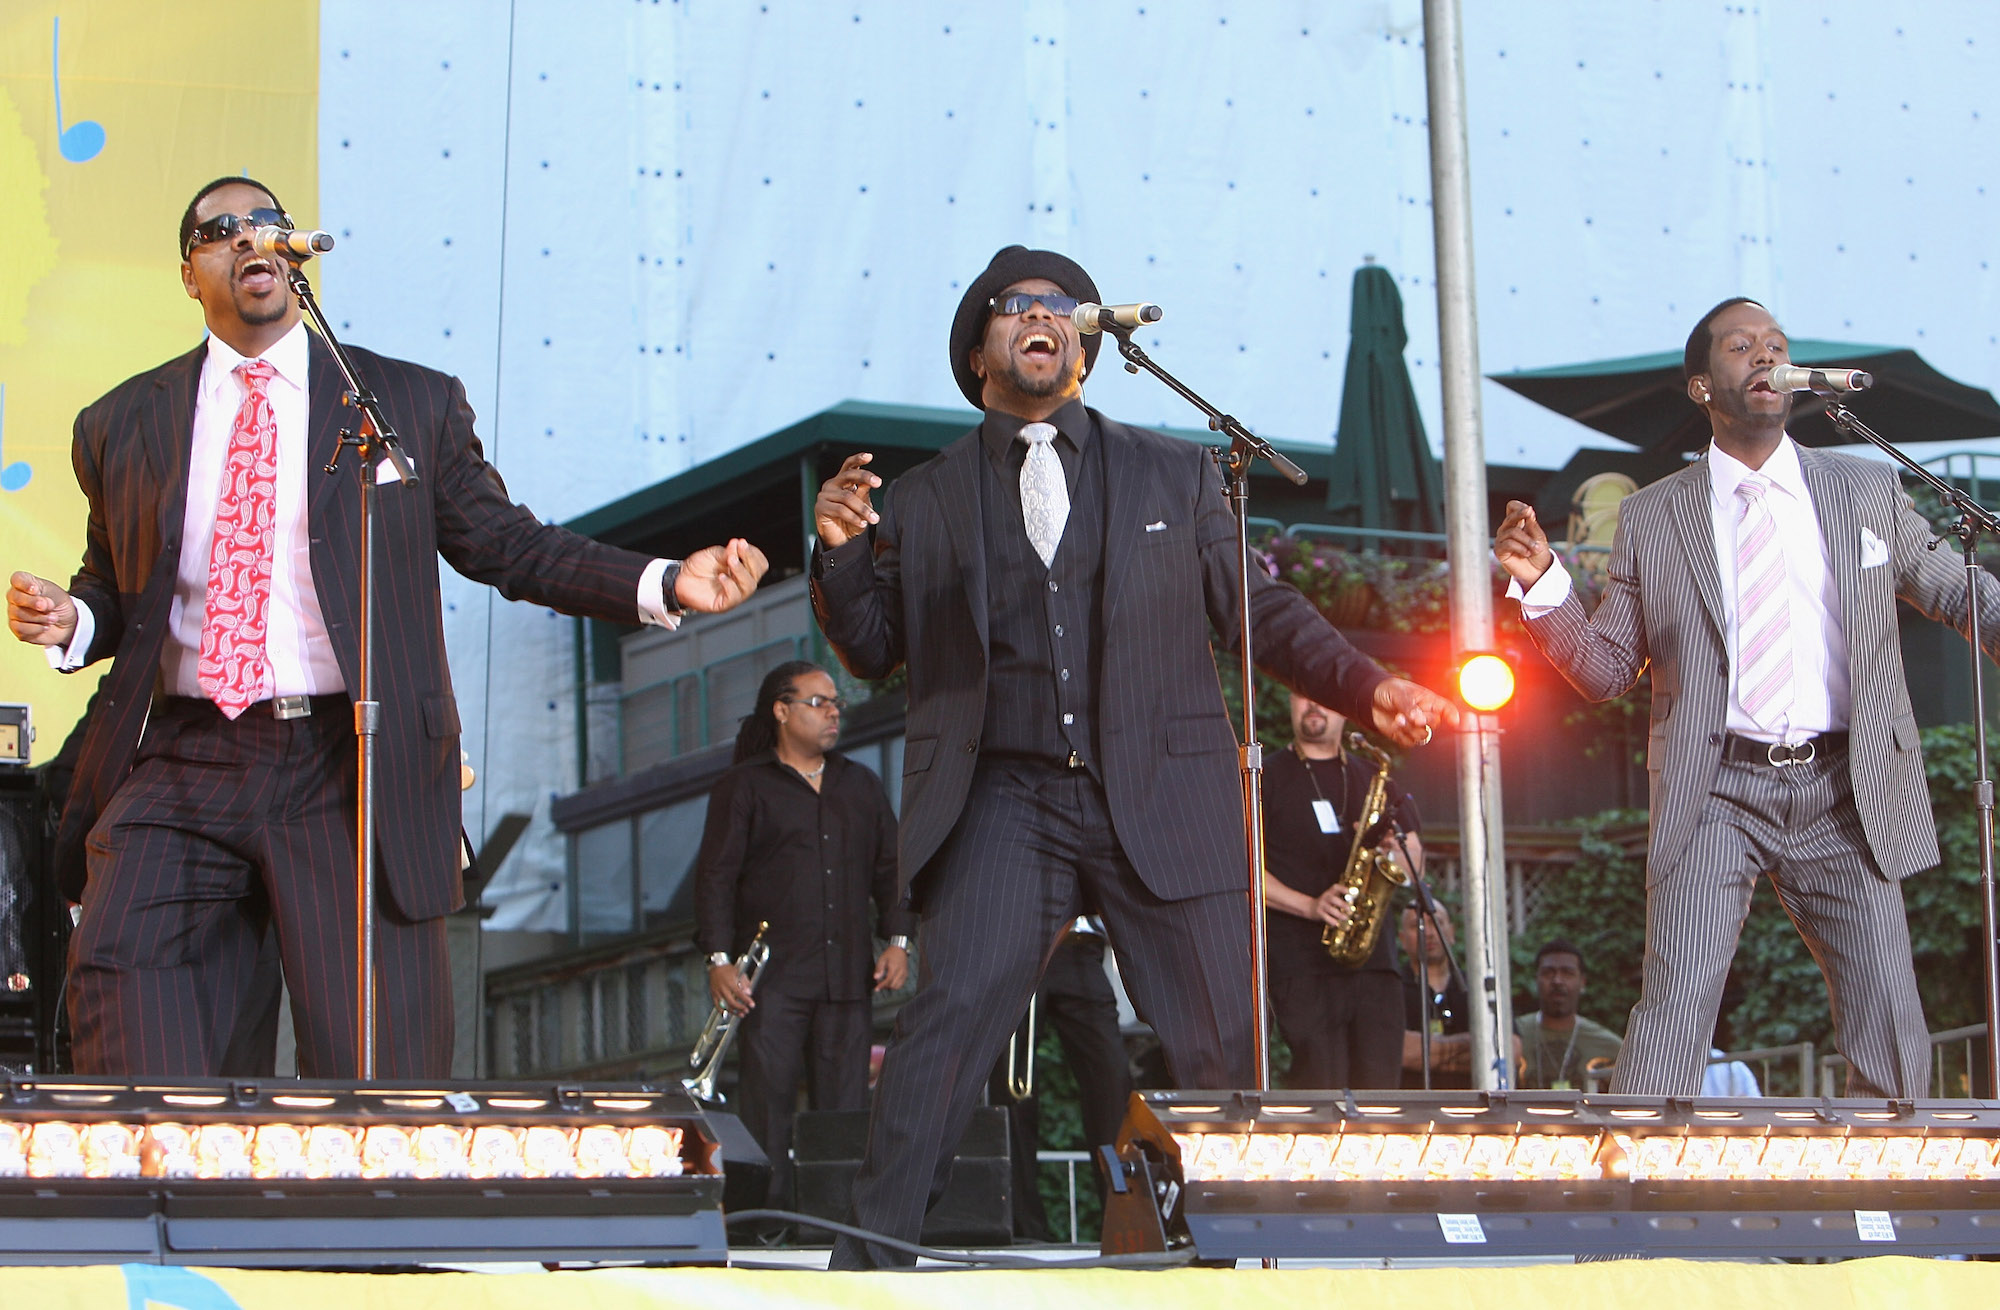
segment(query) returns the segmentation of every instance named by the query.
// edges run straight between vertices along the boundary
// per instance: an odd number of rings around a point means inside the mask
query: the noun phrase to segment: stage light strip
[[[187,1179],[283,1179],[306,1178],[402,1179],[673,1178],[683,1174],[683,1129],[670,1126],[449,1124],[416,1125],[260,1122],[150,1123],[0,1120],[0,1178]]]
[[[1612,1133],[1342,1132],[1258,1132],[1173,1132],[1187,1182],[1317,1181],[1360,1182],[1583,1180],[1624,1177],[1634,1181],[1878,1180],[1979,1181],[2000,1178],[2000,1139],[1945,1134],[1860,1132],[1819,1134],[1696,1132]]]

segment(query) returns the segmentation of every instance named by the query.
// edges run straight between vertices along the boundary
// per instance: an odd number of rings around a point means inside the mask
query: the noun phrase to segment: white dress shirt
[[[309,416],[308,331],[302,321],[260,356],[276,373],[266,386],[277,429],[273,567],[266,621],[266,655],[272,680],[263,697],[327,694],[346,690],[312,578],[307,503],[308,476],[320,464],[306,448]],[[196,393],[178,572],[161,659],[163,688],[170,695],[203,698],[198,671],[214,523],[223,467],[236,417],[248,389],[234,371],[246,358],[211,333]],[[676,628],[679,618],[666,608],[663,585],[668,560],[655,559],[642,571],[637,601],[643,623]],[[80,667],[94,636],[94,615],[79,599],[76,630],[66,647],[48,649],[51,666],[67,672]],[[378,482],[394,477],[385,464],[378,474]]]
[[[1721,588],[1730,672],[1727,730],[1751,739],[1797,742],[1817,733],[1847,730],[1851,711],[1848,653],[1837,590],[1817,516],[1804,480],[1795,443],[1786,435],[1760,470],[1753,470],[1712,444],[1708,454],[1712,529]],[[1772,485],[1766,499],[1781,539],[1793,545],[1783,553],[1788,583],[1794,679],[1794,702],[1779,734],[1763,730],[1742,707],[1737,679],[1740,636],[1737,614],[1736,551],[1740,508],[1735,489],[1752,472],[1760,472]],[[1525,618],[1538,618],[1561,605],[1572,590],[1572,580],[1559,560],[1529,589],[1512,580],[1506,594],[1520,600]]]

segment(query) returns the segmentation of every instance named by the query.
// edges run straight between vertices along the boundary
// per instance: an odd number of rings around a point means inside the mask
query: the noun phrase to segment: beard
[[[1010,384],[1018,393],[1038,398],[1044,398],[1060,394],[1072,385],[1077,371],[1074,360],[1066,362],[1066,367],[1045,377],[1034,377],[1025,372],[1018,359],[1010,361],[1007,372]]]
[[[1776,415],[1752,410],[1747,392],[1718,392],[1712,406],[1740,426],[1750,427],[1773,424],[1783,427],[1787,424],[1795,402],[1790,393],[1784,393],[1785,403],[1781,412]]]
[[[265,302],[244,296],[240,292],[233,297],[237,316],[246,324],[261,325],[281,320],[291,309],[291,297],[287,294],[275,295]]]

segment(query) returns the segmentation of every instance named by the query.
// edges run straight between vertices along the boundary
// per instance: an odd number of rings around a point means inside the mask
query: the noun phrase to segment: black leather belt
[[[281,721],[311,717],[316,715],[345,714],[351,710],[352,701],[344,692],[311,696],[286,696],[257,701],[246,707],[245,715],[270,718]],[[212,701],[197,697],[168,696],[166,706],[184,712],[209,712],[220,715],[221,711]]]
[[[1845,751],[1848,745],[1849,734],[1843,731],[1817,735],[1793,744],[1759,741],[1733,733],[1726,736],[1723,754],[1729,761],[1781,768],[1811,763],[1825,755]]]

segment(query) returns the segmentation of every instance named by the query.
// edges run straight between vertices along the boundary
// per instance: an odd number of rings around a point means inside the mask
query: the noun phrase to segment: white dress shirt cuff
[[[70,641],[65,647],[46,647],[45,654],[52,669],[67,673],[82,668],[95,635],[94,616],[86,604],[72,596],[72,602],[76,610],[76,625]]]
[[[642,621],[646,625],[674,629],[678,627],[682,612],[677,601],[665,595],[664,580],[670,564],[677,562],[656,558],[649,562],[643,571],[638,585],[638,606]]]
[[[1529,588],[1523,589],[1518,579],[1510,579],[1506,595],[1521,602],[1523,617],[1530,619],[1538,618],[1559,607],[1568,599],[1573,589],[1572,581],[1560,559],[1555,559],[1542,576]]]

